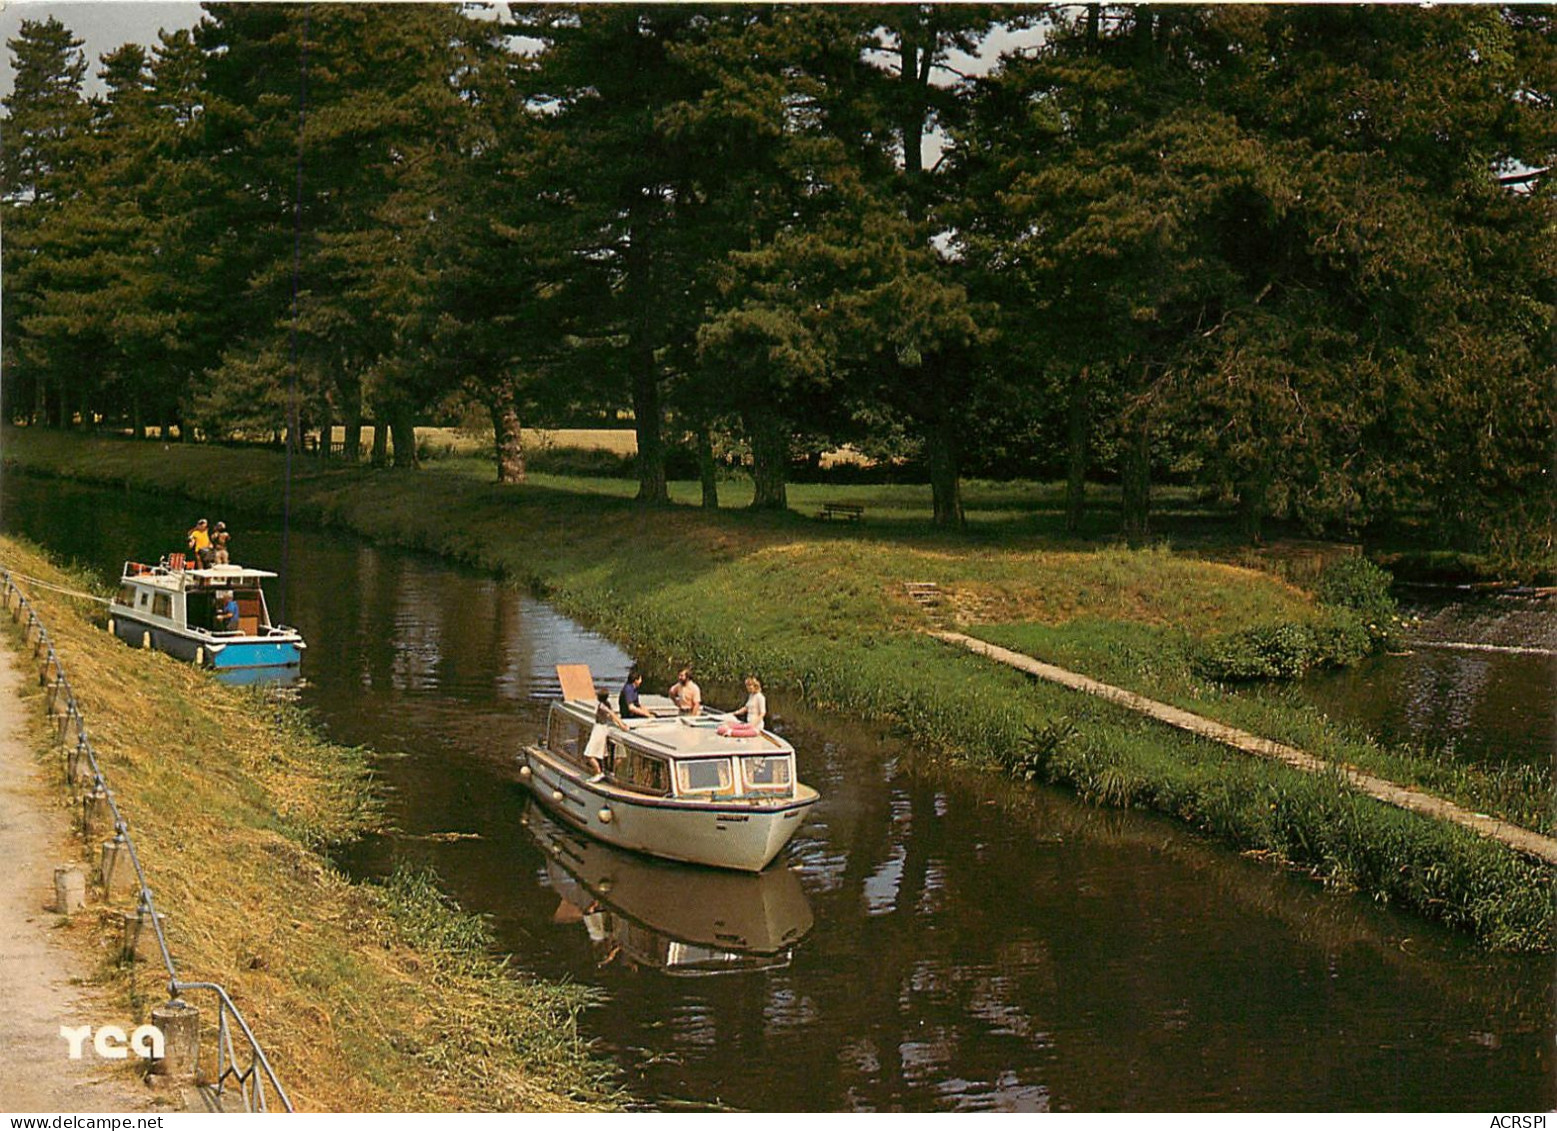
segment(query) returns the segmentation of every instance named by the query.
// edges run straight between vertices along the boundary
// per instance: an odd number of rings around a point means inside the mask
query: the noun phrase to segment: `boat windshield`
[[[699,759],[679,761],[676,766],[679,792],[683,793],[711,791],[729,791],[732,787],[732,772],[729,758]]]
[[[747,756],[740,759],[742,786],[745,791],[787,791],[791,785],[790,761],[787,756]]]

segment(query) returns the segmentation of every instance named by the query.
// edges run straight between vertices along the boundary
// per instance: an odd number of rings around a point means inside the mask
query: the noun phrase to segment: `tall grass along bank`
[[[1551,879],[1546,869],[1463,830],[1391,809],[1343,787],[1240,755],[948,648],[926,636],[927,618],[904,590],[906,581],[935,581],[946,596],[944,615],[965,631],[1387,778],[1442,791],[1458,803],[1549,832],[1550,783],[1500,780],[1466,767],[1450,775],[1427,759],[1340,732],[1310,711],[1248,699],[1209,672],[1206,657],[1272,656],[1283,662],[1329,662],[1358,647],[1358,623],[1271,574],[1170,550],[1076,545],[1013,531],[996,542],[872,525],[824,524],[799,515],[639,507],[589,484],[497,485],[459,474],[312,467],[292,482],[292,521],[354,530],[377,541],[433,552],[506,575],[665,668],[689,658],[714,682],[757,671],[777,699],[798,694],[821,706],[894,722],[916,746],[946,757],[1070,788],[1091,802],[1159,809],[1237,845],[1307,869],[1323,881],[1445,921],[1497,948],[1543,950],[1552,946]],[[190,445],[171,453],[146,445],[11,432],[6,456],[41,472],[168,492],[274,515],[280,508],[281,456]]]
[[[331,866],[320,851],[369,827],[376,815],[366,754],[320,741],[297,710],[254,691],[222,685],[195,668],[155,652],[131,650],[102,630],[97,605],[34,586],[31,591],[68,673],[104,769],[134,835],[182,977],[224,983],[251,1025],[299,1110],[582,1110],[610,1106],[614,1092],[606,1066],[590,1057],[577,1034],[576,1015],[595,1000],[588,990],[519,978],[490,953],[484,923],[449,905],[426,874],[400,874],[383,884],[355,884]],[[166,995],[160,969],[117,961],[117,921],[105,910],[72,918],[65,930],[100,956],[95,979],[122,993],[137,1023]],[[103,581],[64,573],[31,546],[0,537],[0,560],[20,574],[78,591]],[[51,771],[63,765],[56,734],[44,727],[40,692],[34,690],[22,706],[34,719],[39,756]]]

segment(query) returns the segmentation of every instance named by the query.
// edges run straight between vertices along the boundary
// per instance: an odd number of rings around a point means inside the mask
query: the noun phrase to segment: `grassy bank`
[[[905,595],[904,581],[935,580],[948,595],[952,615],[971,632],[1028,648],[1042,657],[1375,772],[1435,788],[1463,804],[1538,825],[1550,811],[1549,785],[1498,781],[1467,767],[1448,774],[1421,758],[1336,733],[1309,711],[1251,700],[1197,677],[1187,658],[1209,643],[1255,625],[1324,627],[1330,615],[1307,595],[1271,574],[1230,564],[1232,544],[1191,523],[1192,553],[1050,539],[1019,519],[986,521],[964,536],[945,536],[912,519],[837,527],[796,514],[708,513],[684,506],[646,513],[606,483],[552,479],[518,488],[482,482],[459,468],[418,473],[305,466],[293,477],[292,521],[351,529],[377,541],[437,552],[508,576],[550,597],[559,607],[664,667],[690,656],[713,681],[757,670],[780,701],[787,695],[897,723],[912,740],[955,758],[1066,786],[1101,804],[1145,806],[1174,814],[1241,847],[1280,856],[1330,882],[1440,918],[1501,949],[1551,947],[1551,887],[1547,871],[1468,833],[1358,798],[1337,783],[1261,763],[1024,677],[925,638],[925,615]],[[42,472],[169,492],[267,513],[280,510],[282,457],[260,452],[155,446],[8,433],[5,455]]]
[[[489,955],[483,924],[449,906],[426,875],[398,875],[385,885],[354,884],[328,865],[320,849],[351,837],[374,819],[370,777],[364,752],[323,743],[294,709],[214,680],[161,654],[132,652],[100,629],[101,607],[31,585],[29,596],[39,608],[85,714],[89,734],[138,846],[183,979],[222,982],[243,1011],[299,1110],[581,1110],[608,1106],[612,1093],[605,1066],[590,1059],[576,1034],[575,1015],[593,1000],[581,987],[546,985],[514,976]],[[125,965],[113,958],[117,922],[106,912],[76,915],[67,930],[100,957],[96,978],[124,995],[137,1020],[166,996],[161,966]],[[0,560],[17,572],[78,591],[98,580],[61,573],[32,547],[0,537]],[[34,720],[39,756],[51,773],[62,773],[63,755],[43,723],[41,694],[32,683],[27,715]],[[214,1019],[209,996],[190,999]],[[13,646],[20,637],[8,619],[2,622]]]

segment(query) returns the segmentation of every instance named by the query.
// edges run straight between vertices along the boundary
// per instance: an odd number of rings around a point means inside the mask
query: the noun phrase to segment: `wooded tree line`
[[[23,22],[3,127],[5,416],[43,426],[172,427],[182,436],[283,435],[344,423],[350,459],[365,419],[388,426],[397,463],[414,459],[413,425],[461,398],[491,413],[500,479],[523,477],[519,425],[630,411],[639,439],[640,500],[664,502],[668,448],[695,449],[708,502],[716,501],[715,448],[735,441],[750,453],[758,506],[782,506],[792,458],[840,445],[923,462],[941,524],[960,523],[962,476],[1000,470],[1067,478],[1070,521],[1080,523],[1088,480],[1118,476],[1128,534],[1147,532],[1153,481],[1189,482],[1237,506],[1252,534],[1271,515],[1338,532],[1423,514],[1441,539],[1476,547],[1550,549],[1554,494],[1554,194],[1541,170],[1557,152],[1557,15],[1551,7],[1445,6],[514,5],[506,14],[434,5],[208,3],[199,25],[101,58],[102,94],[85,97],[82,46],[57,20]],[[383,426],[373,457],[390,458]]]

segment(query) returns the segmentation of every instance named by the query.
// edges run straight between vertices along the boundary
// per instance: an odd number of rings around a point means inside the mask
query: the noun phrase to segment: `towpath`
[[[1345,765],[1334,764],[1303,751],[1081,675],[961,633],[936,630],[934,636],[1050,682],[1102,698],[1172,726],[1217,741],[1250,754],[1275,760],[1310,773],[1339,772],[1354,788],[1374,798],[1400,808],[1459,824],[1524,854],[1557,865],[1557,840],[1484,814],[1476,813],[1439,797],[1394,783]]]
[[[57,864],[80,860],[78,849],[69,842],[68,811],[59,804],[60,788],[46,781],[26,740],[26,706],[19,696],[23,683],[21,661],[6,643],[0,640],[0,860],[5,862],[5,878],[0,881],[0,1038],[0,1109],[8,1112],[99,1113],[146,1111],[158,1106],[157,1097],[139,1082],[124,1062],[97,1059],[88,1041],[82,1059],[71,1060],[59,1027],[113,1023],[128,1028],[126,1011],[78,981],[90,973],[91,958],[70,948],[55,928],[53,870]]]

